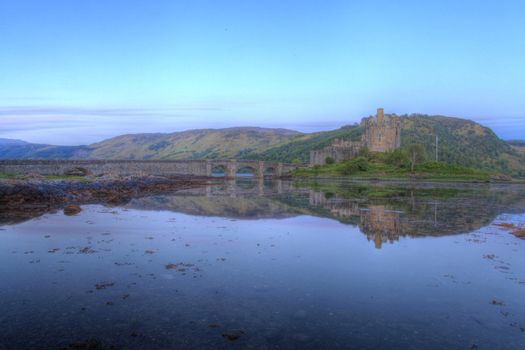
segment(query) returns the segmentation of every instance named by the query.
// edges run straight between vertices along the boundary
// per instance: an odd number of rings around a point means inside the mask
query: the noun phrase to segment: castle
[[[384,152],[394,150],[400,147],[401,143],[401,129],[399,116],[385,116],[383,108],[378,108],[375,116],[361,119],[361,125],[364,129],[361,139],[356,141],[335,139],[329,146],[319,150],[314,150],[310,152],[310,165],[320,165],[325,164],[327,159],[331,159],[336,162],[340,162],[346,160],[356,157],[362,149],[366,148],[371,152]]]

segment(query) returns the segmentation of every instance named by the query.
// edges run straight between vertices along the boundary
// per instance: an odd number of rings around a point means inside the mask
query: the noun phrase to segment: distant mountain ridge
[[[513,149],[517,152],[525,156],[525,140],[508,140],[507,143],[510,144]]]
[[[215,159],[224,158],[240,158],[244,152],[257,150],[262,151],[286,142],[302,133],[292,130],[277,128],[239,127],[218,129],[199,129],[170,133],[151,133],[122,135],[86,146],[59,146],[29,143],[17,140],[3,139],[0,143],[0,159],[167,159],[194,159],[211,158]]]
[[[18,145],[29,144],[26,142],[21,140],[13,139],[0,138],[0,145]]]
[[[86,146],[58,146],[28,143],[18,140],[0,139],[0,159],[157,159],[166,160],[189,159],[223,159],[228,158],[268,160],[291,162],[308,162],[310,150],[323,148],[335,139],[360,139],[363,129],[358,123],[330,131],[310,133],[302,133],[294,130],[252,127],[240,127],[217,129],[199,129],[170,133],[151,133],[122,135]],[[432,157],[435,153],[435,135],[439,136],[439,160],[452,164],[458,164],[476,168],[501,171],[525,176],[525,153],[524,142],[516,141],[507,142],[501,139],[490,129],[470,120],[441,116],[431,116],[419,114],[401,115],[401,140],[402,146],[414,143],[422,144]]]

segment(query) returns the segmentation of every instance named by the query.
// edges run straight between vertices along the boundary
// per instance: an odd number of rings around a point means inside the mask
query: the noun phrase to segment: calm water
[[[59,208],[3,212],[0,217],[0,349],[433,349],[525,349],[525,243],[496,223],[525,224],[525,186],[453,186],[349,183],[329,184],[258,183],[248,180],[166,195],[122,199],[119,205],[83,204],[81,214],[66,217]]]

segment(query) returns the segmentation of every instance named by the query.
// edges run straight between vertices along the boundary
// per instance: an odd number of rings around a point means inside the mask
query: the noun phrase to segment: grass
[[[474,169],[456,165],[452,165],[440,162],[430,161],[416,165],[413,172],[408,166],[399,166],[386,163],[378,159],[369,160],[363,157],[359,157],[351,160],[336,164],[329,164],[321,166],[316,166],[310,169],[299,169],[294,172],[294,176],[305,177],[340,177],[355,178],[378,179],[418,179],[448,181],[490,181],[491,177],[496,174],[481,170]]]
[[[15,179],[19,176],[18,174],[10,173],[0,173],[0,179]]]
[[[376,198],[407,198],[412,196],[415,190],[418,197],[438,198],[443,199],[453,198],[468,190],[457,188],[424,188],[412,189],[405,186],[365,183],[367,184],[338,182],[336,181],[322,181],[318,182],[314,179],[311,181],[302,181],[297,184],[300,187],[308,188],[325,193],[325,197],[329,198],[337,195],[343,198],[360,199],[366,200]]]

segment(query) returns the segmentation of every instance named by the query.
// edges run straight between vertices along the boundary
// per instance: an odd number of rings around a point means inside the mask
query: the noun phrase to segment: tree
[[[411,168],[411,171],[414,172],[415,166],[426,159],[426,152],[424,147],[420,144],[412,144],[408,146],[407,145],[406,151],[409,157],[410,164]]]
[[[366,158],[362,157],[358,157],[347,161],[342,164],[341,165],[338,170],[342,175],[351,175],[357,172],[362,171],[360,172],[365,172],[368,170],[369,166],[368,161]]]
[[[335,160],[331,157],[326,157],[325,160],[325,164],[334,164],[335,162]]]
[[[407,152],[403,149],[396,149],[396,150],[389,152],[384,153],[384,159],[385,163],[401,168],[404,168],[408,166],[409,161]]]

